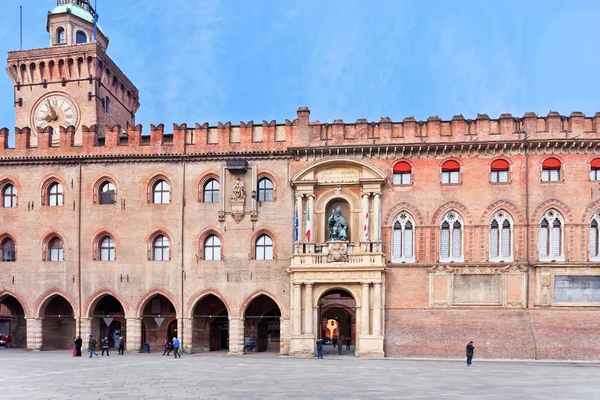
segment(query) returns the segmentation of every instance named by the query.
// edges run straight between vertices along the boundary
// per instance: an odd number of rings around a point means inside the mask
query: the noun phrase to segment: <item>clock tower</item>
[[[49,147],[59,146],[61,132],[72,125],[75,129],[74,146],[82,145],[82,126],[97,126],[96,143],[103,142],[104,126],[120,125],[124,131],[128,125],[135,125],[135,114],[139,106],[137,89],[106,53],[110,41],[99,24],[94,25],[94,10],[88,0],[57,0],[57,5],[48,15],[46,28],[49,34],[49,48],[9,52],[7,71],[14,85],[16,128],[30,127],[31,133],[27,139],[29,147],[36,147],[38,130],[52,129]]]

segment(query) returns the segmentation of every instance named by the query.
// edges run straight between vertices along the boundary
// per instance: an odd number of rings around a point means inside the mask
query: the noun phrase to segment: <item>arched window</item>
[[[207,203],[215,203],[219,202],[219,196],[220,186],[219,182],[215,179],[210,179],[205,184],[203,188],[203,201]]]
[[[492,162],[491,166],[491,170],[490,183],[504,183],[509,182],[509,163],[505,160],[499,159]]]
[[[79,30],[76,33],[76,44],[83,44],[87,43],[87,37],[85,33],[83,31]]]
[[[273,260],[273,243],[271,237],[265,234],[261,235],[256,241],[255,250],[255,260]]]
[[[165,204],[170,202],[170,185],[166,181],[161,179],[156,182],[153,187],[153,203],[158,204]]]
[[[440,261],[455,262],[462,262],[464,259],[462,250],[463,246],[463,225],[462,220],[456,212],[451,211],[446,214],[441,224],[440,243]]]
[[[600,211],[594,214],[591,221],[589,231],[589,251],[590,261],[600,261],[600,228],[599,230],[600,222]]]
[[[115,187],[113,183],[109,181],[105,181],[100,185],[99,196],[99,204],[115,204]]]
[[[219,238],[215,235],[211,235],[204,241],[204,260],[221,260],[221,243]]]
[[[458,184],[459,182],[460,165],[456,161],[450,160],[444,163],[442,167],[442,179],[441,184]]]
[[[600,158],[595,158],[590,164],[590,181],[600,181]]]
[[[61,27],[59,27],[56,32],[56,43],[59,44],[65,44],[66,42],[66,38],[65,29]]]
[[[0,243],[0,247],[2,251],[2,262],[12,262],[16,261],[16,248],[14,240],[9,237],[5,237]]]
[[[115,261],[115,243],[112,237],[108,236],[104,236],[100,241],[99,252],[99,261]]]
[[[564,223],[560,214],[555,209],[550,209],[544,215],[540,223],[539,236],[539,253],[540,261],[564,261],[563,246],[564,239],[563,231]]]
[[[398,215],[394,221],[392,235],[392,262],[415,262],[414,251],[414,222],[408,214],[403,212]]]
[[[489,257],[491,262],[509,262],[513,261],[513,237],[512,230],[513,224],[510,216],[505,210],[500,210],[494,214],[491,220],[489,238]]]
[[[54,182],[49,185],[47,193],[47,204],[50,206],[63,206],[63,188],[61,184],[57,182]]]
[[[258,201],[262,202],[266,202],[273,201],[274,197],[274,187],[272,181],[268,178],[264,177],[258,181]]]
[[[110,99],[107,95],[105,98],[104,104],[105,108],[105,112],[108,114],[110,114],[111,107],[110,100]]]
[[[15,186],[10,183],[5,185],[2,189],[3,205],[3,207],[8,208],[16,207],[17,205],[17,190]]]
[[[48,260],[56,262],[60,261],[64,261],[64,256],[63,241],[58,237],[53,237],[48,243]]]
[[[543,161],[542,168],[542,181],[546,182],[555,181],[559,181],[560,179],[561,162],[555,158],[549,158]]]
[[[152,245],[153,255],[153,260],[158,261],[165,261],[170,259],[170,250],[169,241],[167,237],[163,235],[158,235],[155,239]]]
[[[411,182],[411,167],[409,163],[403,161],[395,164],[393,168],[393,184],[398,185],[409,185]]]

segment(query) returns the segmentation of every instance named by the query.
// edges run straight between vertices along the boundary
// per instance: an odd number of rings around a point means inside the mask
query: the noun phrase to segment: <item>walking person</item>
[[[342,340],[338,340],[337,342],[338,354],[341,355],[342,355],[342,349],[343,345]]]
[[[346,337],[346,350],[351,350],[351,340],[349,336],[347,339]]]
[[[180,342],[175,336],[173,339],[173,345],[174,357],[177,358],[181,358],[181,355],[179,354]]]
[[[170,340],[169,342],[168,338],[165,338],[163,344],[164,349],[163,356],[166,354],[168,355],[167,352],[171,353],[170,352],[169,350],[170,344]]]
[[[332,342],[333,347],[335,350],[338,341],[337,337],[333,337]]]
[[[89,358],[92,358],[92,355],[96,355],[96,357],[98,357],[98,353],[95,350],[97,343],[97,342],[93,337],[92,335],[89,335],[88,349],[89,353],[90,353]]]
[[[104,355],[105,350],[108,357],[109,355],[109,342],[108,337],[104,337],[106,338],[102,339],[102,351],[101,353],[103,357]]]
[[[471,341],[467,344],[466,348],[466,352],[467,360],[466,359],[467,366],[471,366],[472,360],[474,353],[474,348],[473,341]]]
[[[322,355],[323,347],[323,341],[322,339],[318,339],[316,343],[317,353],[318,359],[323,359],[323,353]]]
[[[124,353],[124,348],[125,346],[124,341],[122,337],[119,337],[118,348],[118,353],[119,355],[123,355]]]
[[[80,336],[77,336],[77,337],[74,342],[75,349],[76,351],[76,355],[77,357],[81,357],[82,340]]]

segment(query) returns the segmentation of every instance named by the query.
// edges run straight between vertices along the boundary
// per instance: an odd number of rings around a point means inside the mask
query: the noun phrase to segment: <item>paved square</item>
[[[324,360],[281,357],[269,354],[234,357],[218,354],[184,355],[182,359],[167,358],[159,353],[118,355],[115,351],[110,357],[88,358],[75,358],[65,351],[33,352],[11,349],[0,349],[1,372],[0,377],[0,399],[13,399],[258,399],[465,399],[600,399],[600,364],[533,362],[498,362],[475,360],[472,367],[467,368],[463,361],[379,360],[367,360],[346,356],[325,356]]]

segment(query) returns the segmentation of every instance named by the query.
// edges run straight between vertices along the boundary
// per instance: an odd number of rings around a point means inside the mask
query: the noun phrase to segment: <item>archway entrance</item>
[[[354,354],[356,343],[356,301],[349,292],[341,289],[335,289],[326,292],[321,297],[319,301],[319,338],[323,339],[325,345],[337,345],[338,341],[342,341],[342,354]],[[350,349],[347,348],[349,338]],[[337,353],[337,346],[335,350]]]
[[[74,343],[76,327],[76,323],[72,306],[65,298],[59,295],[56,295],[47,300],[41,310],[40,316],[43,317],[42,324],[42,347],[44,350],[53,349],[72,349]]]
[[[111,295],[105,295],[96,301],[95,305],[91,310],[91,316],[92,320],[91,327],[91,334],[98,340],[105,337],[108,337],[110,347],[118,348],[119,338],[121,336],[126,340],[126,333],[125,329],[126,325],[124,309],[119,301]]]
[[[156,294],[146,302],[142,309],[142,324],[141,345],[147,342],[152,349],[162,349],[165,337],[170,340],[177,335],[177,328],[176,311],[174,306],[169,299],[160,294]],[[174,327],[170,325],[175,322]]]
[[[0,296],[0,336],[10,337],[10,342],[6,344],[9,347],[26,348],[26,322],[23,308],[17,299],[9,295],[4,296]]]
[[[192,344],[194,351],[206,352],[207,351],[227,351],[229,348],[229,320],[227,308],[223,302],[216,296],[211,294],[205,297],[196,304],[193,313],[193,335]]]
[[[244,316],[244,345],[245,351],[256,351],[258,352],[271,351],[279,353],[281,351],[280,330],[280,325],[281,311],[273,299],[266,295],[259,295],[247,306]]]

